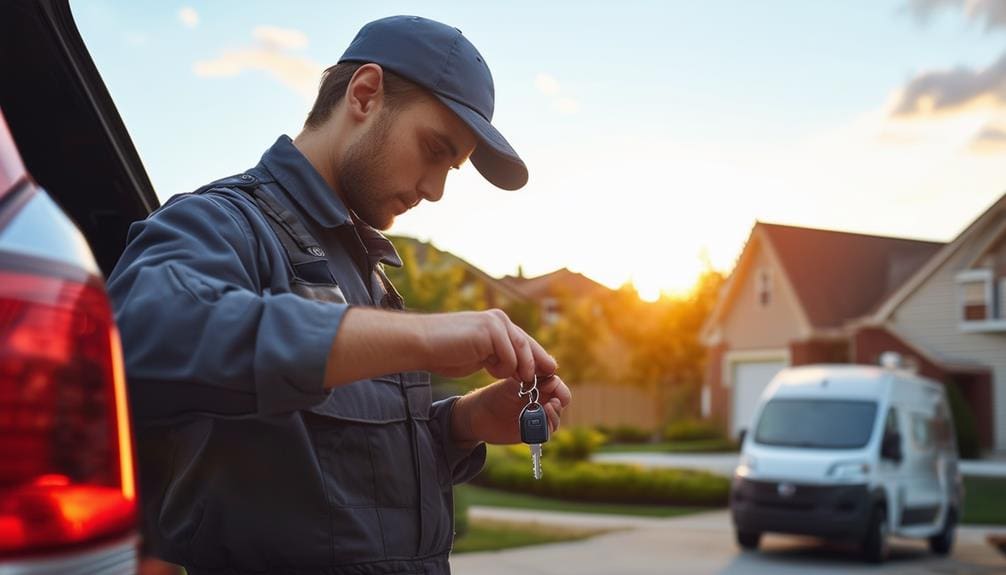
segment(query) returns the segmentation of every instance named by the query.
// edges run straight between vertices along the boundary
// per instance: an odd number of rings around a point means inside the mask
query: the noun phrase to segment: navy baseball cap
[[[526,166],[508,142],[491,123],[494,109],[494,84],[489,68],[477,50],[463,35],[459,29],[431,20],[415,16],[392,16],[368,23],[358,33],[338,62],[375,63],[429,90],[473,130],[479,141],[471,157],[472,164],[489,182],[503,189],[515,190],[524,186],[529,178]]]

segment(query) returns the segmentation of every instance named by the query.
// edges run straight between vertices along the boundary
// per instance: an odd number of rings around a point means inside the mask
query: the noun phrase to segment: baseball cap
[[[436,21],[416,16],[393,16],[374,21],[363,26],[338,62],[375,63],[429,90],[473,130],[479,142],[471,156],[472,165],[490,182],[503,189],[515,190],[524,186],[529,178],[526,166],[505,138],[491,123],[494,110],[494,84],[489,68],[478,51],[458,29]]]

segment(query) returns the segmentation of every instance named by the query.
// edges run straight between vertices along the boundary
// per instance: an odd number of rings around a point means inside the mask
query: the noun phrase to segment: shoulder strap
[[[294,276],[313,283],[332,283],[333,279],[329,270],[325,252],[299,219],[279,202],[265,188],[268,183],[248,172],[212,182],[193,193],[203,193],[210,190],[221,188],[236,189],[249,196],[265,216],[268,223],[281,243],[285,251]]]

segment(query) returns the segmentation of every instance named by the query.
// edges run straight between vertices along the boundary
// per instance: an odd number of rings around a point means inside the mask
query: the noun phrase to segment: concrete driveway
[[[718,574],[788,574],[801,575],[861,572],[899,574],[979,574],[1006,573],[1006,559],[985,543],[986,529],[961,528],[954,554],[948,558],[938,558],[928,553],[924,543],[902,540],[892,541],[892,558],[881,567],[860,563],[852,549],[801,538],[769,535],[763,540],[762,551],[755,553],[740,552],[734,543],[728,511],[719,511],[668,519],[649,519],[496,509],[473,507],[471,516],[583,527],[603,526],[622,530],[578,542],[547,545],[496,552],[464,554],[453,557],[451,561],[455,575],[536,575],[569,574],[597,575]]]
[[[596,454],[591,460],[598,462],[634,464],[654,468],[667,467],[705,470],[724,476],[731,476],[740,456],[734,453],[613,453],[611,454]],[[969,476],[998,477],[1006,477],[1006,461],[999,459],[988,459],[984,460],[967,460],[959,462],[962,474]]]

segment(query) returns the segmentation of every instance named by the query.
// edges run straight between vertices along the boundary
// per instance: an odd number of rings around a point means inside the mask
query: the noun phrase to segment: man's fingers
[[[539,385],[539,390],[543,396],[557,398],[562,407],[568,406],[572,398],[572,393],[568,386],[562,381],[560,377],[556,375],[547,380]]]
[[[559,429],[561,418],[561,407],[559,407],[553,402],[551,401],[544,404],[543,409],[545,410],[550,426],[550,430],[553,432]]]
[[[506,326],[507,318],[500,312],[496,313],[490,312],[491,315],[488,322],[489,335],[494,352],[490,357],[495,356],[497,361],[491,365],[486,365],[486,369],[495,377],[504,378],[513,374],[517,366],[517,357]]]
[[[507,319],[506,321],[508,333],[517,359],[517,363],[515,373],[522,381],[531,382],[535,374],[535,365],[531,343],[533,340],[521,329]]]
[[[514,325],[517,330],[527,338],[533,359],[535,373],[540,376],[553,374],[557,368],[557,364],[555,360],[541,345],[518,326]]]

